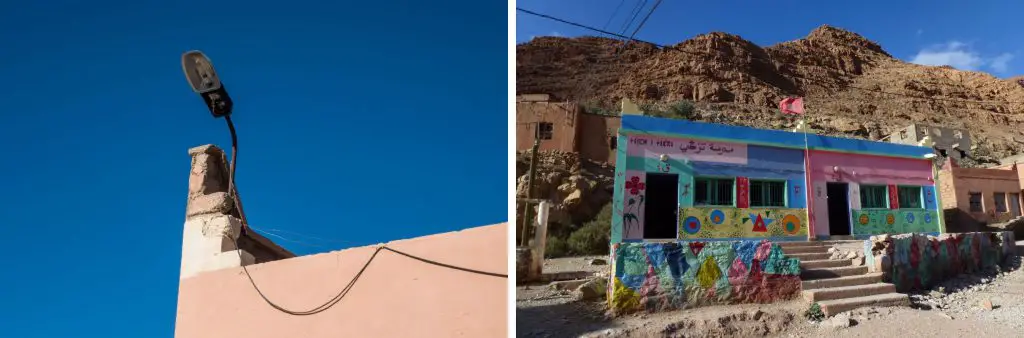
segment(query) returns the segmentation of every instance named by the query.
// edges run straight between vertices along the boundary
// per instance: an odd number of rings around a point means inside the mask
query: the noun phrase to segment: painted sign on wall
[[[748,238],[796,237],[807,237],[806,209],[770,208],[699,207],[680,208],[679,219],[679,239],[700,239],[723,238],[733,239]]]
[[[693,161],[747,164],[747,145],[738,143],[718,142],[713,142],[679,138],[660,137],[641,135],[628,135],[627,155],[631,156],[657,158],[664,154],[673,157],[680,157]]]
[[[650,312],[670,310],[711,303],[769,302],[790,299],[800,291],[799,260],[786,257],[779,246],[767,241],[720,241],[713,242],[623,243],[614,244],[612,248],[612,272],[610,283],[609,306],[617,314],[645,310]]]
[[[938,215],[936,211],[928,210],[916,210],[866,209],[864,210],[852,210],[851,212],[854,235],[867,235],[913,233],[939,233]]]

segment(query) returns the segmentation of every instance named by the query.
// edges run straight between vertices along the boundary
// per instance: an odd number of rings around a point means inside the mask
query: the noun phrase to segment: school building
[[[943,231],[939,197],[936,193],[933,148],[864,140],[641,116],[623,115],[617,137],[614,207],[611,242],[661,242],[671,240],[724,240],[767,239],[774,241],[865,238],[876,234],[920,233],[937,234]]]

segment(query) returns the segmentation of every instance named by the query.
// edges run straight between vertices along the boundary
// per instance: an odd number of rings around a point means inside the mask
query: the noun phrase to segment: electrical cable
[[[323,312],[332,307],[343,299],[382,250],[387,250],[400,255],[425,263],[438,266],[470,273],[502,278],[507,278],[507,275],[455,266],[420,257],[381,245],[376,248],[371,256],[350,281],[340,292],[326,302],[309,310],[299,311],[286,309],[270,300],[256,284],[245,264],[241,264],[244,273],[257,294],[271,307],[286,314],[301,316],[312,315]],[[238,147],[236,131],[229,114],[225,118],[231,135],[232,145],[232,152],[229,166],[228,183],[228,190],[237,206],[240,201],[234,183]],[[231,240],[241,263],[243,259],[238,241],[244,234],[248,225],[243,212],[239,207],[238,212],[242,225],[240,234]]]
[[[611,15],[602,29],[607,29],[607,27],[616,16],[619,11],[624,4],[625,0],[620,0],[620,2]]]
[[[629,42],[633,40],[635,36],[640,30],[651,16],[658,7],[663,0],[657,0],[657,2],[653,5],[651,9],[638,25],[629,38],[623,45],[620,49],[619,52],[620,54],[622,50],[624,50],[627,45],[628,47]]]
[[[600,33],[627,40],[628,41],[644,43],[659,48],[696,56],[715,57],[718,55],[690,51],[682,49],[677,46],[669,46],[630,37],[594,27],[570,21],[545,14],[517,7],[517,11],[543,18],[591,31]],[[870,92],[889,95],[933,101],[952,102],[982,104],[994,103],[1001,104],[1024,104],[1024,101],[979,100],[970,100],[954,99],[930,97],[897,93],[846,84],[845,87]],[[827,88],[827,86],[816,83],[818,81],[795,74],[789,74],[788,76],[802,80],[808,83]]]
[[[638,2],[636,6],[631,11],[631,18],[626,21],[621,29],[619,34],[625,34],[625,33],[636,19],[637,15],[640,13],[647,2],[647,0],[643,0]]]

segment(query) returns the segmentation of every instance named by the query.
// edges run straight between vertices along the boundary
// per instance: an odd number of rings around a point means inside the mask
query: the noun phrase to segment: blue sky
[[[0,282],[0,326],[9,337],[171,337],[174,325],[182,230],[190,161],[186,149],[208,143],[231,147],[224,120],[214,120],[183,78],[179,57],[185,50],[202,49],[212,59],[234,100],[240,148],[237,178],[250,222],[259,227],[285,230],[326,238],[332,242],[303,240],[333,248],[365,245],[503,222],[508,211],[507,66],[507,4],[487,1],[375,1],[327,3],[226,1],[167,3],[159,6],[137,1],[56,1],[0,3],[0,152],[5,156],[0,174],[5,180],[0,195],[0,243],[6,252]],[[328,250],[281,243],[301,254]]]
[[[820,25],[827,24],[851,30],[879,43],[892,55],[905,61],[933,65],[951,65],[959,69],[984,71],[1000,77],[1024,74],[1024,41],[1012,23],[1019,21],[1019,13],[1024,12],[1024,1],[927,1],[923,0],[891,1],[866,0],[853,3],[838,1],[734,1],[663,1],[635,38],[666,44],[674,44],[706,32],[721,31],[736,34],[761,46],[801,38]],[[620,33],[630,11],[642,0],[522,0],[516,6]],[[529,41],[534,36],[575,36],[596,34],[575,27],[517,12],[516,25],[517,42]],[[646,8],[638,17],[638,22],[656,1],[646,1]]]

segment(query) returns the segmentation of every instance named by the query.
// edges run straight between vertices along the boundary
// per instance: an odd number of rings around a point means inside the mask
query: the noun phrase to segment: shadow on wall
[[[736,241],[645,243],[618,243],[612,247],[613,271],[609,287],[609,306],[616,314],[620,314],[644,310],[651,312],[672,310],[711,304],[750,303],[765,303],[792,298],[801,289],[799,259],[785,257],[780,246],[767,241],[749,241]]]
[[[995,267],[1001,264],[1010,256],[1016,254],[1013,232],[1003,232],[985,232],[946,234],[936,237],[919,234],[907,234],[892,236],[885,235],[875,236],[865,242],[865,254],[869,268],[873,271],[882,272],[884,281],[893,283],[900,292],[928,289],[938,283],[961,274],[971,274]]]

